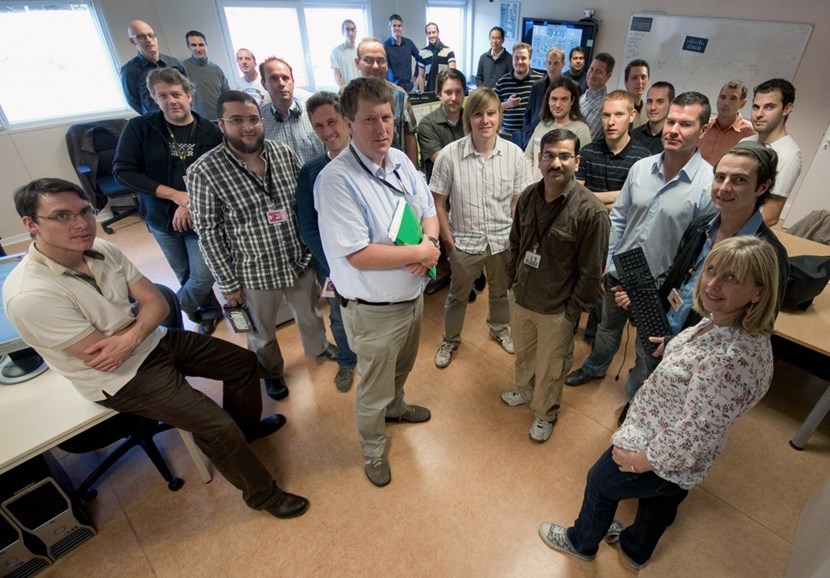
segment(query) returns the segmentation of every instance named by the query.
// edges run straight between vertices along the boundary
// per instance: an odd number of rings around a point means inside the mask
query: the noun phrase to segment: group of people
[[[343,21],[344,44],[331,54],[341,93],[319,92],[303,103],[295,97],[292,66],[272,56],[257,66],[253,53],[241,48],[236,55],[247,86],[219,92],[214,106],[198,111],[193,79],[205,79],[158,51],[153,30],[140,20],[130,23],[130,38],[140,51],[122,70],[126,95],[141,116],[129,120],[116,150],[114,177],[141,194],[142,214],[180,282],[181,307],[198,326],[194,333],[158,327],[167,309],[160,294],[114,245],[95,237],[95,211],[81,188],[60,179],[36,179],[15,192],[15,205],[35,243],[2,288],[5,308],[23,338],[86,397],[96,403],[158,419],[192,432],[201,448],[251,507],[285,518],[305,513],[309,500],[283,491],[247,443],[277,431],[286,421],[279,413],[261,420],[260,378],[268,395],[279,401],[289,394],[274,326],[282,298],[292,307],[306,356],[337,361],[336,388],[346,393],[359,373],[355,399],[357,429],[366,477],[378,487],[391,483],[385,423],[429,421],[431,410],[405,401],[405,384],[417,358],[427,274],[444,252],[452,268],[443,335],[433,362],[445,369],[458,354],[472,284],[485,272],[489,286],[488,334],[515,360],[515,387],[500,394],[505,405],[532,409],[529,438],[541,444],[550,438],[562,404],[563,385],[577,386],[604,376],[619,346],[630,303],[614,271],[613,255],[642,246],[663,298],[674,336],[650,336],[661,345],[650,355],[640,346],[626,386],[627,403],[610,448],[590,471],[582,511],[572,528],[543,523],[539,533],[550,547],[589,561],[603,539],[618,544],[625,563],[636,569],[645,564],[689,489],[701,481],[722,449],[729,426],[763,396],[773,375],[769,336],[787,275],[787,254],[770,230],[800,169],[800,155],[785,126],[796,96],[791,83],[776,78],[755,87],[752,123],[739,118],[748,88],[736,80],[723,85],[714,117],[707,96],[649,80],[649,63],[635,60],[625,68],[626,91],[605,91],[615,63],[608,53],[596,54],[586,71],[585,50],[572,49],[567,74],[561,48],[548,51],[546,76],[532,77],[529,45],[519,43],[505,56],[501,29],[490,30],[491,50],[480,59],[477,89],[469,91],[449,49],[439,42],[437,25],[427,25],[428,46],[420,52],[403,41],[401,17],[392,15],[390,40],[357,39],[353,21]],[[246,350],[209,336],[223,315],[214,282],[228,307],[245,307],[251,319]],[[575,329],[583,312],[597,310],[592,353],[572,372]],[[393,216],[407,211],[422,228],[419,243],[399,245],[389,232]],[[427,91],[433,84],[441,104],[417,125],[407,93],[416,85]],[[224,410],[186,383],[188,374],[224,380]],[[625,498],[640,498],[637,519],[626,529],[613,519],[617,502]],[[188,33],[195,66],[208,67],[204,35]],[[328,299],[334,345],[328,342],[317,303],[321,286]],[[410,60],[418,53],[420,73],[413,74]],[[410,70],[394,70],[405,59]]]

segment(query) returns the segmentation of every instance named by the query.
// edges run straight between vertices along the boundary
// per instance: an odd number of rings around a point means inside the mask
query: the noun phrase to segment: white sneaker
[[[506,329],[498,333],[491,330],[489,333],[490,337],[499,343],[505,352],[509,354],[514,354],[514,349],[513,340],[508,330]]]
[[[536,442],[542,443],[548,440],[551,435],[553,427],[553,422],[550,422],[539,419],[535,419],[529,430],[529,436]]]
[[[443,341],[435,356],[435,365],[439,368],[445,368],[450,364],[452,357],[452,353],[457,347],[457,345],[447,341]]]
[[[528,404],[529,402],[524,398],[522,394],[517,388],[513,390],[507,391],[502,393],[501,396],[502,401],[509,406],[514,407]]]

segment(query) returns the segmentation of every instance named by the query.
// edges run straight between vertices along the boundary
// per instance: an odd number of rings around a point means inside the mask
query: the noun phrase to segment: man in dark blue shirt
[[[123,92],[129,106],[140,114],[159,111],[159,107],[148,90],[145,80],[148,73],[152,70],[158,68],[173,67],[186,76],[186,72],[181,62],[173,57],[160,53],[155,32],[146,22],[139,20],[130,21],[128,28],[130,43],[137,47],[139,53],[123,65],[120,72]]]
[[[402,36],[403,26],[401,15],[392,14],[389,19],[389,24],[391,35],[384,43],[384,47],[388,62],[388,73],[387,80],[399,86],[408,92],[412,92],[417,76],[413,74],[413,58],[417,61],[419,52],[412,40]]]
[[[298,224],[301,238],[312,254],[315,273],[330,306],[331,330],[338,348],[337,361],[339,368],[334,381],[338,391],[347,392],[352,385],[357,359],[355,353],[350,349],[343,324],[339,303],[330,286],[330,269],[322,245],[318,222],[318,214],[314,206],[314,184],[320,172],[329,162],[348,146],[350,139],[349,127],[341,112],[338,95],[329,92],[319,92],[306,101],[306,110],[316,134],[327,148],[325,153],[305,163],[301,169],[297,179],[296,196]]]

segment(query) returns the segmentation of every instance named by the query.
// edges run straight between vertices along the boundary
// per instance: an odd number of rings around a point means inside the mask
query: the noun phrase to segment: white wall
[[[790,131],[801,147],[806,171],[830,122],[830,108],[827,104],[827,80],[830,76],[830,13],[825,0],[800,0],[760,3],[753,0],[738,0],[728,3],[717,0],[699,0],[694,3],[683,0],[650,0],[598,0],[587,3],[561,2],[555,4],[545,0],[524,0],[521,4],[521,17],[544,17],[574,20],[580,19],[585,8],[594,8],[601,22],[596,50],[618,55],[622,53],[628,20],[632,13],[646,11],[662,11],[666,14],[813,23],[815,27],[795,79],[797,94],[795,110],[788,124]],[[197,28],[207,36],[211,58],[224,69],[229,78],[235,78],[238,72],[231,58],[232,48],[225,45],[216,3],[212,0],[101,0],[99,4],[115,45],[119,62],[124,62],[136,53],[128,41],[126,27],[130,20],[140,18],[149,22],[158,34],[161,51],[183,59],[189,56],[184,37],[186,31]],[[0,133],[0,173],[4,177],[0,192],[0,236],[7,242],[10,237],[21,239],[25,232],[13,210],[11,196],[14,188],[36,177],[57,176],[74,180],[75,175],[69,162],[63,139],[67,124],[54,127]],[[371,5],[371,19],[374,35],[384,38],[388,36],[387,17],[397,11],[404,19],[405,34],[418,45],[422,42],[425,19],[424,1],[374,0]],[[498,1],[470,0],[473,11],[473,51],[475,63],[479,54],[488,49],[488,32],[491,27],[498,24]],[[618,64],[618,73],[622,72],[623,64]]]

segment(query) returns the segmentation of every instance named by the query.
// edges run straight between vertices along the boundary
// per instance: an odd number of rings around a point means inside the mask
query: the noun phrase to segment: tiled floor
[[[444,291],[427,298],[419,360],[408,382],[407,400],[429,406],[434,418],[424,425],[390,425],[389,457],[394,481],[380,490],[365,480],[354,424],[353,392],[338,394],[333,384],[335,364],[304,358],[292,323],[277,330],[286,360],[290,397],[278,404],[265,397],[265,411],[285,413],[288,426],[254,446],[286,489],[310,497],[312,509],[300,519],[282,521],[246,508],[236,490],[219,476],[204,486],[175,431],[157,436],[175,472],[187,481],[183,489],[172,494],[141,452],[135,451],[99,484],[99,496],[90,509],[100,534],[44,572],[44,576],[126,577],[233,576],[626,576],[613,549],[603,544],[594,563],[579,562],[550,551],[536,535],[540,521],[571,522],[579,509],[586,471],[608,444],[622,402],[624,376],[565,390],[564,408],[549,443],[537,445],[526,434],[533,416],[527,408],[508,408],[498,396],[512,385],[514,360],[486,335],[487,293],[469,306],[463,344],[448,369],[436,370],[432,360],[442,336]],[[644,576],[780,576],[784,572],[801,506],[830,473],[830,424],[827,419],[802,453],[786,444],[822,390],[819,382],[795,368],[781,363],[769,395],[734,427],[724,453],[705,483],[691,492],[648,566],[640,573]],[[172,274],[142,223],[135,223],[103,237],[119,245],[151,279],[175,285]],[[64,466],[77,481],[99,457],[61,455]],[[574,360],[579,364],[589,351],[579,333]],[[634,503],[623,503],[618,516],[627,523],[633,517]],[[213,382],[194,380],[197,386],[217,397],[220,388]],[[216,335],[242,343],[224,323]]]

